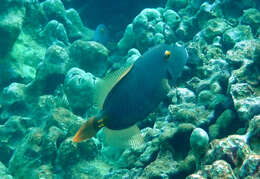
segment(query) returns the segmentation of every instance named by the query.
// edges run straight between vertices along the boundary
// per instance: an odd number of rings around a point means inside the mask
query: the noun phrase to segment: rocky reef
[[[0,155],[0,178],[19,178],[23,179],[54,178],[102,178],[106,179],[129,178],[185,178],[189,179],[206,178],[260,178],[260,11],[260,3],[256,0],[179,0],[157,1],[138,1],[138,5],[132,7],[137,14],[123,14],[119,21],[126,20],[117,25],[114,16],[109,30],[113,31],[124,26],[124,31],[119,38],[115,37],[105,46],[93,40],[94,28],[84,21],[93,22],[98,19],[92,16],[88,17],[86,11],[94,1],[66,0],[2,0],[0,6]],[[172,44],[177,42],[185,46],[190,56],[182,76],[171,89],[164,101],[145,119],[138,124],[144,138],[144,146],[137,148],[120,149],[105,144],[102,130],[95,137],[81,143],[73,143],[72,137],[87,118],[97,114],[94,98],[96,84],[105,74],[127,63],[132,63],[152,46],[163,43]],[[106,4],[99,5],[90,12],[101,10]],[[107,1],[98,0],[97,3],[107,3]]]

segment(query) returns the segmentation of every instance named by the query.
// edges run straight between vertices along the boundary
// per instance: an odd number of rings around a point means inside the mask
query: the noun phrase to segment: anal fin
[[[144,144],[143,136],[141,134],[140,129],[136,126],[138,125],[134,125],[130,127],[125,129],[119,130],[112,130],[106,127],[104,128],[105,136],[105,141],[108,145],[119,148],[130,148],[128,147],[135,149],[141,148]]]

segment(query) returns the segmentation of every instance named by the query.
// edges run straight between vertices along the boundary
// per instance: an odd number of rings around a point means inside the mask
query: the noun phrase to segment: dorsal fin
[[[124,66],[119,69],[108,73],[103,79],[99,79],[96,84],[95,90],[94,101],[94,105],[100,109],[100,111],[103,107],[103,104],[108,94],[117,83],[130,71],[133,65],[133,64],[125,66]]]

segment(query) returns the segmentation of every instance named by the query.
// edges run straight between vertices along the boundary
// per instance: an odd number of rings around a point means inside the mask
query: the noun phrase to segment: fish
[[[188,54],[185,47],[178,44],[171,45],[165,44],[161,44],[149,49],[132,64],[124,66],[121,68],[108,74],[96,84],[96,94],[94,98],[96,102],[95,104],[101,110],[96,116],[92,117],[86,122],[81,127],[75,135],[73,141],[77,143],[92,137],[102,128],[104,128],[105,136],[105,141],[110,145],[121,148],[132,147],[134,148],[140,146],[143,142],[140,130],[137,126],[136,123],[144,119],[152,112],[153,112],[160,102],[167,97],[167,94],[170,89],[169,80],[177,81],[175,80],[180,77],[188,58]]]
[[[96,29],[93,36],[92,40],[96,42],[100,43],[105,46],[106,46],[109,41],[109,31],[107,27],[103,24],[99,24],[96,28]]]

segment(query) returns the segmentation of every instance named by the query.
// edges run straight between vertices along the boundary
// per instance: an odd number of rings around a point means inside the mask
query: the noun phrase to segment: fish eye
[[[172,53],[168,50],[167,49],[164,53],[165,59],[167,62],[169,58],[171,54]]]

